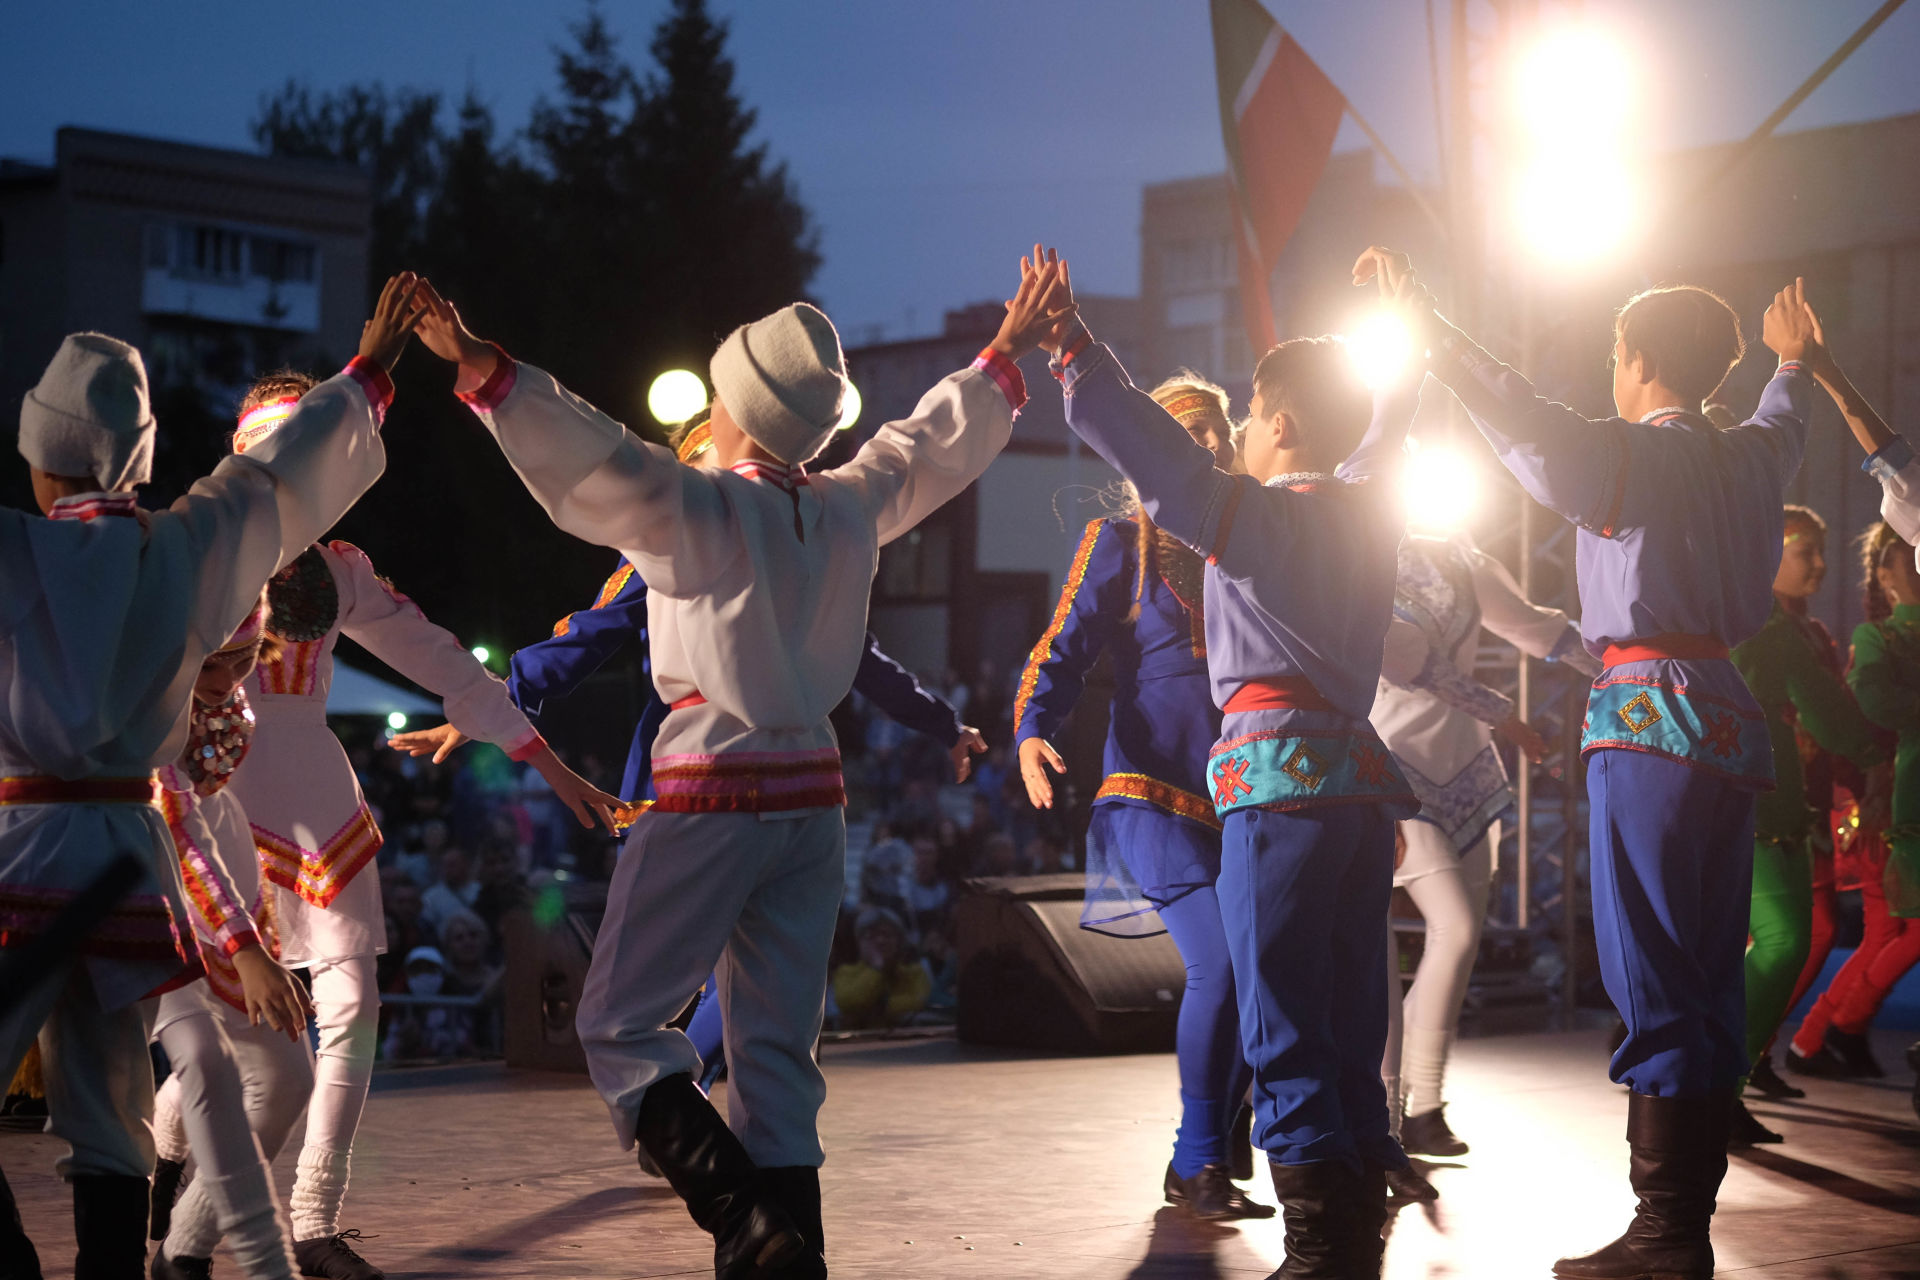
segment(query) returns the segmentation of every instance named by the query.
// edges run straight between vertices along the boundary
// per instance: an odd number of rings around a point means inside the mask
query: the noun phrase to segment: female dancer
[[[1400,546],[1394,609],[1372,722],[1421,800],[1421,815],[1398,825],[1407,850],[1393,881],[1409,893],[1426,922],[1425,944],[1414,981],[1391,1028],[1382,1070],[1393,1114],[1406,1110],[1398,1132],[1407,1153],[1455,1157],[1469,1151],[1445,1121],[1443,1079],[1477,952],[1500,839],[1499,817],[1513,802],[1506,771],[1491,739],[1496,731],[1534,761],[1544,757],[1547,745],[1516,713],[1510,699],[1472,678],[1482,627],[1534,657],[1559,661],[1591,677],[1600,668],[1563,612],[1530,604],[1505,567],[1466,540],[1410,536]],[[1390,995],[1400,994],[1397,972]]]
[[[360,1257],[337,1230],[353,1140],[372,1076],[379,1007],[374,957],[386,947],[378,875],[363,874],[383,842],[344,750],[325,724],[335,644],[343,633],[411,679],[442,696],[450,719],[470,735],[496,744],[538,771],[585,826],[598,814],[610,827],[617,798],[600,792],[565,766],[510,701],[505,688],[451,633],[431,623],[411,601],[379,576],[364,553],[344,541],[311,546],[270,583],[271,632],[284,648],[278,660],[261,666],[246,682],[258,723],[248,766],[231,785],[253,824],[286,964],[310,969],[319,1039],[313,1096],[290,1204],[297,1262],[303,1274],[337,1280],[382,1280],[384,1274]],[[257,383],[244,400],[233,450],[244,453],[274,432],[312,383],[301,374],[276,374]]]
[[[1066,765],[1049,742],[1071,711],[1100,652],[1111,652],[1116,682],[1104,766],[1087,837],[1087,895],[1082,927],[1127,935],[1169,932],[1189,970],[1176,1033],[1183,1113],[1164,1187],[1167,1200],[1208,1219],[1270,1217],[1275,1211],[1248,1198],[1229,1177],[1228,1129],[1252,1080],[1240,1046],[1235,989],[1215,887],[1219,871],[1220,831],[1204,770],[1221,723],[1208,684],[1200,556],[1157,529],[1141,509],[1130,516],[1098,519],[1087,525],[1051,623],[1034,647],[1017,689],[1013,715],[1020,768],[1032,804],[1051,808],[1055,794],[1046,770],[1063,774]],[[1225,392],[1196,375],[1182,374],[1156,388],[1153,398],[1227,469],[1235,457]]]
[[[1860,946],[1813,1005],[1789,1046],[1788,1068],[1813,1075],[1879,1077],[1884,1073],[1869,1049],[1866,1032],[1890,990],[1920,958],[1920,896],[1913,869],[1920,866],[1920,570],[1916,569],[1913,547],[1884,522],[1876,524],[1863,539],[1867,617],[1853,635],[1854,662],[1847,679],[1868,719],[1898,734],[1892,795],[1891,822],[1880,845],[1886,860],[1861,879],[1865,932]]]

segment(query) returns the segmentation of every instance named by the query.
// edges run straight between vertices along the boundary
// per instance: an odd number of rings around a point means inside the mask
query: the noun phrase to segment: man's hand
[[[419,290],[426,283],[409,270],[390,278],[385,285],[371,317],[364,323],[358,354],[390,372],[404,351],[410,335],[425,316],[427,309],[425,301],[419,297]]]
[[[463,384],[470,381],[477,386],[491,375],[498,361],[498,354],[493,346],[472,333],[452,303],[443,298],[429,281],[421,279],[420,287],[426,310],[419,323],[419,333],[422,341],[434,354],[461,367]]]
[[[570,809],[583,827],[593,828],[597,819],[609,833],[616,833],[616,813],[625,806],[622,800],[593,786],[564,764],[548,746],[527,762],[546,780],[558,799]]]
[[[1424,369],[1425,352],[1438,340],[1440,324],[1433,295],[1417,277],[1408,255],[1377,245],[1371,246],[1360,255],[1353,268],[1354,286],[1376,283],[1383,309],[1397,316],[1405,325],[1417,348],[1415,363]]]
[[[959,738],[949,750],[949,755],[953,765],[956,783],[966,783],[971,773],[971,755],[987,751],[987,743],[978,729],[971,726],[962,726]]]
[[[1517,717],[1512,717],[1496,727],[1496,732],[1514,745],[1530,760],[1538,762],[1546,758],[1550,750],[1549,744],[1533,727]]]
[[[263,1020],[273,1029],[286,1034],[291,1041],[297,1041],[312,1015],[312,1005],[299,980],[256,943],[237,952],[232,959],[240,978],[247,1015],[251,1025],[258,1026]]]
[[[1076,311],[1069,291],[1062,293],[1067,264],[1051,249],[1044,254],[1036,243],[1033,259],[1021,258],[1021,283],[1015,297],[1005,303],[1007,312],[998,333],[988,347],[1015,362],[1038,347],[1044,337],[1072,318]]]
[[[443,724],[434,728],[395,734],[389,740],[389,746],[396,750],[404,751],[415,758],[431,753],[433,764],[443,763],[451,753],[470,739],[450,724]]]
[[[1821,335],[1817,319],[1805,300],[1804,279],[1796,277],[1793,283],[1777,293],[1763,316],[1763,342],[1783,361],[1805,361],[1814,366],[1822,352]]]
[[[1052,808],[1054,797],[1052,782],[1045,770],[1050,767],[1054,773],[1064,775],[1066,768],[1063,760],[1044,739],[1033,737],[1021,742],[1018,753],[1021,773],[1031,803],[1037,808]]]

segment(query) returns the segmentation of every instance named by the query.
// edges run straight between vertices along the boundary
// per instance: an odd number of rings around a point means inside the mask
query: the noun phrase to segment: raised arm
[[[1909,543],[1920,541],[1920,457],[1905,437],[1893,431],[1837,363],[1827,343],[1816,312],[1802,301],[1814,338],[1803,356],[1807,369],[1831,397],[1866,456],[1861,468],[1881,483],[1883,490],[1881,516]]]
[[[1829,667],[1812,645],[1796,634],[1793,650],[1788,656],[1788,695],[1794,706],[1799,724],[1804,727],[1822,749],[1843,757],[1863,769],[1878,763],[1885,755],[1876,738],[1872,722],[1867,718],[1844,679]]]
[[[1876,725],[1899,733],[1920,729],[1920,689],[1905,676],[1910,663],[1902,660],[1905,656],[1891,651],[1889,628],[1883,624],[1861,623],[1853,634],[1854,664],[1846,677],[1861,710]]]
[[[960,715],[950,703],[925,689],[911,673],[880,649],[878,641],[869,631],[852,689],[898,723],[937,742],[950,750],[960,739],[963,728]]]
[[[632,566],[623,561],[601,590],[593,604],[562,619],[547,638],[517,650],[511,658],[506,688],[513,703],[537,722],[547,702],[566,697],[644,629],[646,622],[646,586]]]

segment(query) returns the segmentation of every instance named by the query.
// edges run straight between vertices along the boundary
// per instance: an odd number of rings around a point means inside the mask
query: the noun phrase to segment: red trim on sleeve
[[[1207,559],[1209,564],[1217,564],[1219,556],[1223,553],[1231,533],[1235,514],[1243,494],[1243,486],[1237,483],[1230,483],[1225,508],[1217,528]]]
[[[479,412],[491,412],[497,409],[511,391],[517,380],[517,364],[511,356],[496,343],[489,343],[496,355],[496,363],[492,371],[478,388],[471,392],[460,393],[460,398]]]
[[[230,958],[249,946],[263,946],[262,940],[254,930],[243,930],[230,935],[222,941],[221,948],[224,954]]]
[[[356,355],[343,371],[360,385],[367,396],[377,418],[382,419],[395,394],[395,387],[388,373],[375,361],[365,356]]]
[[[1011,409],[1017,413],[1027,401],[1028,395],[1023,375],[1016,363],[990,347],[982,350],[970,366],[986,373],[994,380],[1008,400]]]
[[[507,753],[513,762],[524,762],[538,755],[548,748],[548,743],[537,730],[530,730],[530,737],[510,748]]]

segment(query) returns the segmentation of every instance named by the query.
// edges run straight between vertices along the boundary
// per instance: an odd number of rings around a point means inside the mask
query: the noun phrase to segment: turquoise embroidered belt
[[[1278,730],[1250,734],[1218,744],[1209,757],[1208,772],[1214,806],[1222,818],[1236,809],[1255,808],[1289,810],[1337,804],[1378,803],[1400,807],[1397,818],[1412,817],[1419,804],[1390,752],[1368,726],[1356,728],[1294,732]]]
[[[1627,749],[1665,756],[1703,770],[1763,789],[1771,789],[1774,777],[1771,746],[1763,713],[1713,695],[1695,694],[1659,683],[1629,680],[1609,681],[1605,673],[1591,691],[1581,745],[1582,754],[1601,749]]]

